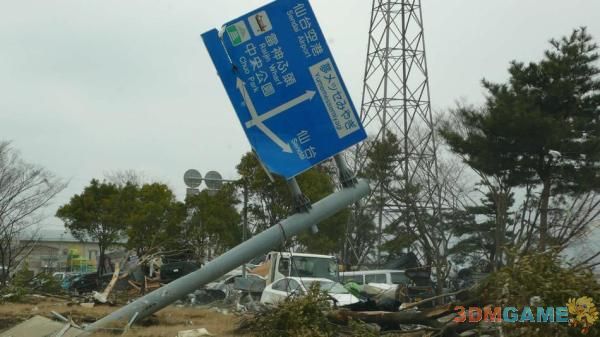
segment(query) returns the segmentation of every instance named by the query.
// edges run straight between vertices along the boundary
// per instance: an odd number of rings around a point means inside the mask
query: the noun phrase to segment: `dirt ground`
[[[122,336],[133,337],[175,337],[178,331],[202,328],[206,329],[215,336],[238,336],[234,331],[239,318],[233,314],[225,315],[214,311],[195,308],[180,308],[173,306],[169,306],[134,327]],[[79,324],[90,323],[117,309],[119,307],[106,305],[97,305],[92,308],[86,308],[63,299],[45,298],[28,298],[27,303],[8,303],[0,304],[0,332],[36,315],[52,318],[51,311],[55,311]],[[107,331],[94,334],[94,336],[115,336],[114,332]]]

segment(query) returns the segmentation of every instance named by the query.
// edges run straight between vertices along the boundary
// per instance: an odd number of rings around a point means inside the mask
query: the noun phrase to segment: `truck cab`
[[[266,283],[267,285],[275,281],[288,276],[295,277],[324,278],[337,282],[339,280],[338,265],[337,260],[334,256],[302,253],[280,252],[269,252],[266,257],[263,266],[268,267],[268,273],[266,276]]]

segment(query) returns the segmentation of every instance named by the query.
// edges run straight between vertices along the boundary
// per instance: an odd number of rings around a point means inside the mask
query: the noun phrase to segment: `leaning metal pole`
[[[248,240],[235,247],[207,264],[203,268],[176,280],[144,296],[86,327],[84,331],[89,332],[95,331],[116,323],[125,323],[135,320],[140,320],[167,306],[215,279],[255,257],[268,252],[292,237],[331,216],[369,194],[370,190],[368,182],[361,179],[354,187],[345,188],[326,197],[313,205],[308,212],[295,214]]]

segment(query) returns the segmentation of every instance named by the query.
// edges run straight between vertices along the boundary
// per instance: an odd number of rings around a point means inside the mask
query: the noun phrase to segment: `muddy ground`
[[[215,336],[239,336],[234,332],[239,318],[232,314],[226,315],[212,310],[183,307],[169,306],[135,326],[123,336],[132,337],[175,337],[178,331],[201,328],[205,328]],[[28,297],[25,303],[0,303],[0,333],[5,330],[36,315],[52,318],[51,311],[55,311],[68,318],[72,318],[74,322],[78,324],[91,323],[117,309],[119,306],[97,305],[92,308],[86,308],[76,303],[66,300],[48,297],[44,298]],[[94,336],[115,336],[115,331],[106,331],[94,334]]]

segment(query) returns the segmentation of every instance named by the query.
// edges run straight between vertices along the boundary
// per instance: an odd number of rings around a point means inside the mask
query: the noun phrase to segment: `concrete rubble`
[[[84,332],[79,327],[75,327],[70,323],[61,322],[55,321],[45,317],[36,315],[32,318],[19,324],[0,334],[0,337],[44,337],[48,336],[59,337],[73,337],[78,336]]]

